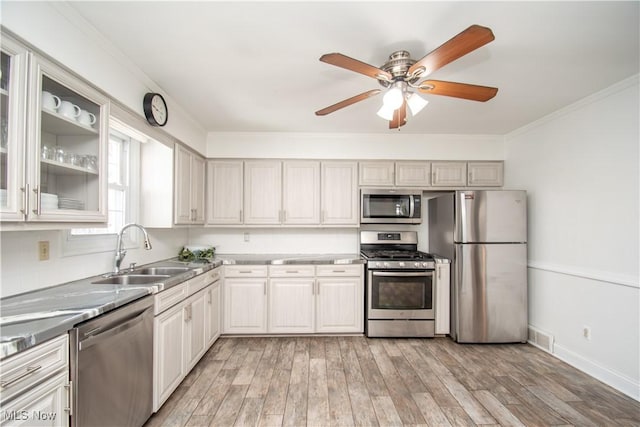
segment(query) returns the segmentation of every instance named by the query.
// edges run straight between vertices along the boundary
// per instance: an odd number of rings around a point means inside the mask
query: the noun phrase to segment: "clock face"
[[[168,117],[168,111],[167,106],[162,95],[155,93],[149,93],[145,95],[144,102],[144,111],[148,122],[153,125],[158,126],[163,126],[166,124]]]

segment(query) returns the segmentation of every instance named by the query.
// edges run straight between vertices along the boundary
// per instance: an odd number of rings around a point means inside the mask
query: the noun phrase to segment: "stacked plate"
[[[44,210],[51,210],[58,209],[59,197],[55,194],[45,193],[41,193],[41,208]]]
[[[84,202],[80,200],[76,199],[60,197],[59,199],[58,197],[58,208],[63,209],[84,210]]]

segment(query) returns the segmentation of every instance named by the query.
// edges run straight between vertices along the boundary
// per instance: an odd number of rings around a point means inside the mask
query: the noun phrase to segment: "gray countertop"
[[[78,324],[143,297],[168,289],[193,277],[221,265],[244,264],[360,264],[364,263],[357,254],[306,254],[302,255],[290,254],[218,254],[210,263],[182,262],[172,259],[137,267],[185,265],[191,269],[184,273],[164,279],[162,283],[134,285],[97,284],[92,282],[104,279],[104,276],[95,276],[51,287],[0,299],[0,360],[10,356],[67,332]]]

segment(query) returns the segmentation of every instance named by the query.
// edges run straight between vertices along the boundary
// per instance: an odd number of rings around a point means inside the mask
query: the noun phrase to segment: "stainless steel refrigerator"
[[[527,298],[527,219],[526,193],[522,191],[500,190],[477,191],[458,191],[444,194],[429,200],[429,252],[451,259],[451,335],[457,342],[470,343],[489,343],[526,342],[528,317]]]

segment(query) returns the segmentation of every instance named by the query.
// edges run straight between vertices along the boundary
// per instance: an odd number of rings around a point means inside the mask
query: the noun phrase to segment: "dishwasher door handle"
[[[136,316],[125,322],[117,325],[111,328],[88,337],[78,343],[79,347],[79,351],[81,351],[99,343],[115,335],[125,331],[133,327],[142,321],[145,314],[150,308],[141,312]]]

